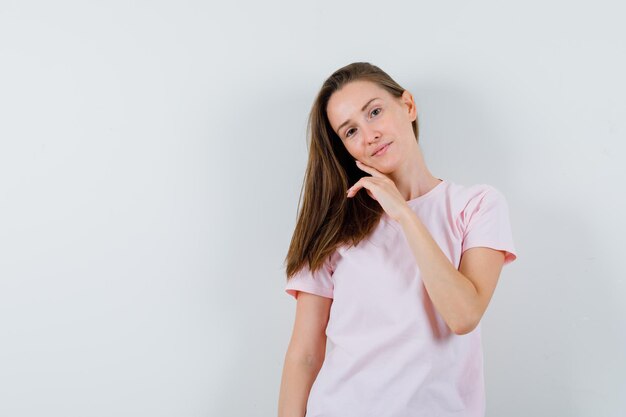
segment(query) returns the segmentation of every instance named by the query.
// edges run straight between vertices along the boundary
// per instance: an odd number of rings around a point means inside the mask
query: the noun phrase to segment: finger
[[[389,178],[384,174],[380,172],[374,168],[361,162],[361,161],[356,160],[356,164],[358,168],[370,174],[375,177],[385,178]]]
[[[348,189],[347,193],[347,197],[351,197],[355,195],[362,187],[360,186],[356,186],[356,183],[355,186],[352,187]]]
[[[352,186],[347,190],[347,196],[350,197],[351,197],[357,193],[360,189],[364,187],[364,179],[366,178],[362,178],[358,181]]]
[[[377,201],[376,197],[373,194],[369,189],[366,189],[367,192],[369,196],[373,199]]]

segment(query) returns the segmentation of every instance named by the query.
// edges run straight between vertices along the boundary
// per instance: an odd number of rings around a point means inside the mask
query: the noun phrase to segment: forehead
[[[355,118],[361,111],[362,106],[374,97],[378,97],[384,100],[388,99],[391,95],[384,89],[373,82],[360,80],[358,81],[353,81],[343,86],[341,89],[334,92],[329,99],[326,110],[330,124],[335,129],[346,120]]]

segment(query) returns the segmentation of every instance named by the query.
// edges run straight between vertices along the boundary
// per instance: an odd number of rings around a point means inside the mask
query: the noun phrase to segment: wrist
[[[400,215],[398,219],[398,221],[403,227],[411,222],[413,222],[416,217],[416,215],[411,208],[407,205],[405,209],[402,210]]]

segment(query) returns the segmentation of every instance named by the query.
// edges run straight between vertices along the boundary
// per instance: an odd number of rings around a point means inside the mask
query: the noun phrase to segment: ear
[[[408,90],[404,90],[402,94],[401,100],[403,104],[407,106],[407,108],[410,119],[411,122],[415,120],[417,115],[416,108],[416,106],[412,95]]]

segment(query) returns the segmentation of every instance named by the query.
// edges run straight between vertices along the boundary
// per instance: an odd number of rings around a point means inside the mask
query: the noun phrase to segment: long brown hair
[[[379,203],[364,192],[355,194],[351,199],[346,197],[347,189],[364,176],[364,172],[358,168],[341,140],[333,130],[328,120],[326,107],[332,94],[351,81],[362,80],[374,82],[398,99],[405,90],[386,73],[378,67],[367,62],[354,62],[337,70],[325,80],[312,106],[308,119],[307,132],[309,152],[303,187],[304,196],[301,210],[298,202],[298,217],[286,259],[287,280],[307,264],[312,272],[317,271],[340,244],[347,243],[355,246],[370,233],[379,221],[383,211]],[[418,118],[411,123],[416,139],[419,143]]]

